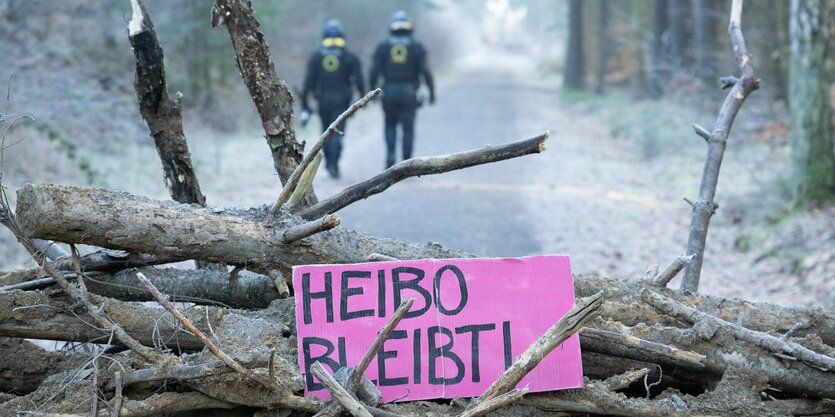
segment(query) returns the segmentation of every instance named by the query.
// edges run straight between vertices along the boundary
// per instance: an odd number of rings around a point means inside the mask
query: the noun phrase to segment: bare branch
[[[176,309],[166,296],[159,292],[150,281],[141,273],[137,273],[136,276],[145,286],[157,302],[167,310],[187,329],[192,333],[216,356],[228,366],[237,372],[271,390],[275,388],[275,384],[256,375],[226,354],[203,332],[191,323],[191,321]]]
[[[324,231],[332,229],[340,224],[341,220],[337,214],[327,214],[319,219],[295,226],[293,226],[286,230],[282,235],[282,241],[284,244],[288,244]]]
[[[293,191],[287,202],[291,212],[300,208],[305,196],[312,190],[313,182],[318,171],[318,169],[324,156],[321,152],[314,157],[312,162],[305,170],[300,178],[299,183]]]
[[[701,126],[697,124],[693,124],[691,125],[695,132],[696,133],[701,137],[708,143],[712,140],[712,135],[708,130]]]
[[[539,364],[542,359],[565,340],[580,329],[585,323],[599,314],[603,301],[603,290],[591,296],[578,300],[577,304],[541,336],[522,354],[512,364],[475,402],[470,408],[482,402],[487,401],[512,390],[520,380]]]
[[[643,300],[663,312],[677,318],[682,318],[691,323],[696,323],[702,321],[712,323],[715,327],[723,329],[732,334],[737,338],[754,344],[771,352],[796,358],[813,367],[826,371],[835,370],[835,358],[815,352],[796,343],[761,332],[752,330],[723,320],[697,310],[672,299],[644,288],[641,295]]]
[[[709,222],[717,206],[713,202],[715,196],[721,164],[727,140],[736,116],[746,98],[755,90],[759,88],[759,83],[755,76],[741,28],[742,0],[733,0],[728,32],[742,76],[736,81],[725,99],[717,117],[708,146],[708,151],[699,191],[698,204],[693,205],[691,217],[691,226],[688,241],[687,253],[695,254],[695,258],[687,267],[681,286],[684,291],[696,292],[698,288]]]
[[[693,260],[695,256],[693,253],[689,255],[681,255],[675,258],[675,260],[663,271],[652,279],[652,284],[659,287],[664,287],[686,266]]]
[[[352,105],[338,117],[330,125],[323,133],[320,138],[308,152],[290,176],[283,188],[273,208],[273,213],[277,213],[280,209],[289,199],[298,184],[302,174],[334,134],[338,132],[338,127],[341,125],[357,111],[364,106],[381,93],[379,88],[368,93],[363,97]]]
[[[367,368],[387,339],[389,338],[396,327],[409,311],[416,300],[411,298],[402,302],[395,312],[378,334],[374,341],[361,359],[350,379],[347,388],[348,392],[354,393],[360,384]]]
[[[489,146],[481,149],[440,156],[416,158],[400,162],[375,177],[349,187],[331,197],[303,210],[299,211],[299,215],[307,219],[315,218],[329,213],[333,213],[357,201],[382,192],[394,184],[410,177],[437,174],[518,157],[534,153],[539,153],[545,151],[545,142],[551,133],[546,132],[533,138],[495,147]]]
[[[331,393],[336,400],[352,415],[356,417],[372,417],[372,415],[365,406],[356,399],[341,386],[327,371],[318,361],[311,365],[311,371],[325,386]]]

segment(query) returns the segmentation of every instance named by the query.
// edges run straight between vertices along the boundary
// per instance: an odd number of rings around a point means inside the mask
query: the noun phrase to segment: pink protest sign
[[[479,396],[523,351],[574,306],[573,282],[568,256],[536,256],[520,258],[393,261],[361,264],[297,266],[293,270],[300,369],[305,377],[306,392],[327,399],[329,394],[308,370],[317,360],[334,372],[340,367],[356,365],[381,329],[403,300],[414,297],[416,302],[371,363],[365,375],[381,389],[383,402]],[[579,339],[576,333],[551,353],[519,384],[533,392],[582,387],[582,370]]]

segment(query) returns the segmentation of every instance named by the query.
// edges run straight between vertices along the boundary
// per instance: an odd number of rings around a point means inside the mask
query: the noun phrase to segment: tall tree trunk
[[[835,155],[833,155],[833,143],[829,97],[829,87],[825,66],[827,43],[827,29],[825,18],[827,1],[823,0],[791,0],[790,20],[791,56],[789,90],[792,156],[797,199],[800,203],[821,201],[835,197]]]
[[[784,100],[786,97],[786,82],[783,67],[784,60],[782,55],[783,51],[783,37],[781,40],[780,22],[778,15],[780,6],[777,0],[769,0],[765,9],[766,25],[771,29],[766,31],[765,40],[769,55],[765,61],[771,64],[766,66],[769,68],[770,76],[771,80],[765,84],[770,87],[775,100]]]
[[[651,50],[651,64],[649,81],[650,93],[652,97],[658,97],[663,94],[664,86],[668,64],[665,36],[669,26],[668,17],[668,0],[654,0],[653,5],[652,41]]]
[[[610,8],[610,0],[600,0],[599,9],[597,33],[598,45],[598,52],[599,52],[595,91],[598,94],[602,94],[605,86],[605,79],[609,57],[611,53],[611,40],[609,34],[609,24],[608,24]]]
[[[582,4],[582,0],[571,0],[569,6],[569,29],[568,44],[566,58],[564,85],[567,89],[580,90],[585,88],[584,78],[585,72],[583,45]]]
[[[674,70],[681,71],[689,66],[689,46],[688,15],[690,8],[690,0],[673,0],[668,3],[670,43],[669,52],[671,64]]]
[[[715,85],[717,78],[714,60],[714,53],[716,46],[716,31],[715,22],[712,16],[712,0],[695,0],[694,21],[695,53],[696,76],[700,79],[707,85]]]

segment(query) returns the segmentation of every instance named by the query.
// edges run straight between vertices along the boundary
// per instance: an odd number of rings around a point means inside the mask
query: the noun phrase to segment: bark
[[[790,23],[791,51],[789,86],[790,122],[791,129],[790,140],[796,200],[801,203],[818,202],[832,199],[835,194],[835,152],[833,148],[829,86],[825,63],[827,50],[826,0],[814,0],[804,1],[792,0]]]
[[[569,4],[569,28],[567,52],[566,57],[564,86],[568,89],[581,90],[585,88],[585,67],[583,47],[582,0],[571,0]]]
[[[239,276],[234,286],[230,281],[230,273],[206,269],[194,270],[143,268],[126,270],[113,274],[85,278],[85,284],[91,293],[125,301],[152,301],[153,299],[146,289],[137,282],[136,273],[141,271],[161,292],[171,295],[175,300],[200,304],[218,305],[235,308],[252,309],[266,308],[274,300],[279,298],[279,294],[270,278],[264,275],[250,274]]]
[[[728,32],[741,74],[740,78],[736,79],[721,108],[712,132],[708,139],[708,151],[699,190],[698,199],[692,203],[691,225],[688,241],[687,254],[695,254],[695,258],[687,267],[681,286],[682,290],[697,291],[700,278],[705,246],[710,219],[718,207],[714,202],[719,173],[727,141],[736,116],[745,100],[752,92],[760,87],[754,72],[741,28],[742,0],[733,0]]]
[[[303,146],[296,141],[293,112],[294,100],[288,86],[277,76],[269,48],[260,29],[260,25],[249,0],[217,0],[212,10],[212,26],[225,25],[228,31],[235,50],[238,67],[260,116],[273,159],[275,168],[283,184],[288,180],[303,157]]]
[[[163,51],[158,40],[149,16],[142,0],[133,0],[133,18],[129,25],[129,37],[136,61],[136,77],[134,85],[137,93],[140,111],[149,128],[154,140],[163,168],[165,184],[174,200],[183,203],[193,203],[202,206],[206,205],[205,198],[200,189],[199,184],[194,172],[182,125],[182,116],[179,102],[172,101],[169,97],[165,77]]]
[[[437,245],[419,245],[374,237],[340,227],[310,237],[299,243],[283,244],[283,232],[288,228],[302,223],[301,219],[289,214],[270,222],[263,221],[269,216],[266,208],[217,214],[211,210],[169,202],[161,202],[110,190],[46,185],[35,186],[27,185],[20,189],[18,199],[19,220],[23,226],[34,234],[55,236],[57,240],[187,259],[199,259],[238,265],[267,268],[275,266],[286,268],[296,265],[308,264],[364,262],[370,253],[381,252],[399,259],[464,257],[464,253],[447,249]]]

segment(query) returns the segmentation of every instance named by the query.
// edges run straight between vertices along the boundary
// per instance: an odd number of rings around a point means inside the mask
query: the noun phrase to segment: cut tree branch
[[[289,200],[291,195],[297,186],[302,175],[307,168],[311,163],[342,124],[355,113],[380,94],[381,90],[378,88],[368,93],[363,97],[352,105],[338,117],[329,126],[295,169],[284,186],[272,210],[274,214],[278,212],[283,205]]]
[[[260,25],[249,0],[216,0],[212,13],[212,26],[225,25],[229,33],[236,55],[237,65],[260,116],[270,150],[273,158],[274,166],[282,182],[286,183],[301,160],[303,146],[296,141],[293,112],[294,101],[288,86],[277,76],[269,48],[260,29]],[[315,197],[311,191],[309,204],[316,202]]]
[[[367,408],[355,398],[333,378],[321,364],[317,361],[311,365],[311,371],[323,384],[331,393],[334,398],[352,415],[356,417],[373,417]]]
[[[741,28],[742,0],[733,0],[728,31],[741,75],[728,94],[721,108],[708,142],[708,152],[701,181],[698,198],[692,208],[690,233],[689,233],[687,253],[695,255],[695,259],[688,265],[681,283],[681,289],[695,293],[698,289],[709,223],[716,208],[714,201],[722,159],[730,132],[736,116],[746,98],[755,90],[759,88],[759,83],[755,76]]]
[[[133,8],[133,16],[129,26],[129,37],[136,61],[136,78],[134,84],[139,103],[140,113],[147,124],[153,137],[162,164],[166,186],[174,200],[183,203],[191,203],[206,206],[205,196],[201,192],[192,164],[182,124],[182,116],[179,102],[172,101],[169,97],[166,84],[163,53],[149,15],[145,9],[143,0],[131,0]]]
[[[695,256],[693,253],[689,255],[683,255],[679,256],[663,271],[652,279],[652,284],[659,287],[666,287],[669,282],[685,267],[693,260]]]
[[[372,178],[349,187],[331,197],[305,209],[299,211],[299,215],[307,219],[317,218],[325,214],[333,213],[353,203],[384,191],[396,183],[410,177],[437,174],[518,157],[534,153],[539,153],[545,151],[545,142],[549,137],[550,133],[546,132],[538,136],[529,139],[495,147],[489,146],[481,149],[440,156],[416,158],[403,161],[389,168],[382,173]]]
[[[282,242],[285,244],[289,244],[321,232],[332,229],[339,225],[341,221],[340,217],[336,214],[328,214],[319,219],[315,220],[299,225],[288,228],[282,235]]]

